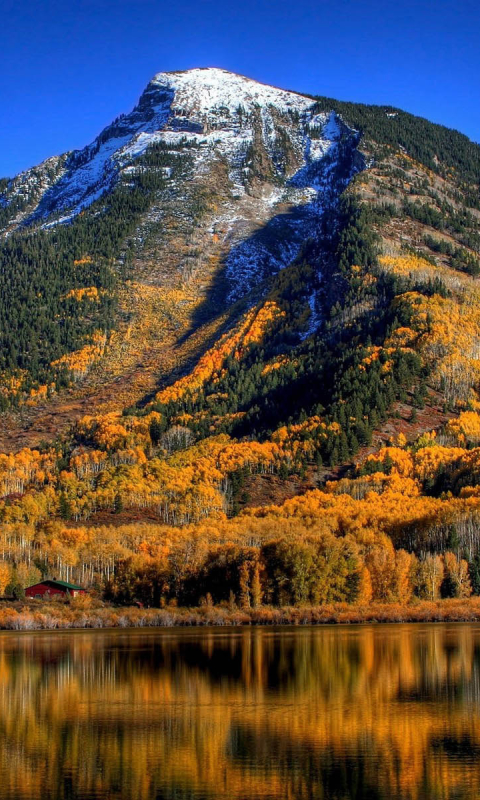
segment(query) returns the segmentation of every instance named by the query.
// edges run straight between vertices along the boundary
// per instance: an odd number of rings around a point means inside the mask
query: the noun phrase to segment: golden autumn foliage
[[[248,509],[230,520],[230,476],[236,473],[270,475],[286,464],[308,463],[313,454],[313,443],[327,433],[341,435],[339,424],[327,425],[319,416],[277,430],[267,442],[235,441],[224,433],[195,442],[189,429],[177,424],[167,428],[159,412],[148,412],[143,416],[108,414],[82,418],[75,430],[77,445],[59,467],[58,452],[25,449],[16,454],[0,456],[0,519],[4,526],[4,552],[23,563],[40,547],[49,568],[80,581],[98,574],[106,578],[118,560],[142,552],[156,558],[161,551],[169,557],[177,545],[195,542],[195,548],[204,555],[216,544],[259,547],[278,536],[297,541],[329,542],[332,560],[337,540],[347,542],[357,558],[356,578],[364,597],[407,603],[415,584],[410,549],[428,553],[431,546],[447,550],[448,529],[456,525],[462,538],[462,551],[476,553],[475,529],[480,516],[480,493],[475,484],[465,486],[462,475],[480,475],[480,448],[442,445],[433,432],[421,435],[411,446],[402,435],[393,444],[363,458],[353,476],[327,483],[324,490],[313,490],[278,505]],[[115,525],[108,533],[109,547],[102,546],[98,527],[87,528],[89,519],[100,513],[113,513],[146,514],[152,524],[131,529]],[[461,437],[476,430],[478,418],[466,412],[446,426],[445,437]],[[427,496],[424,488],[447,475],[459,488],[456,495]],[[46,535],[52,516],[68,521],[63,534]],[[434,590],[424,589],[426,598],[436,596]],[[424,566],[423,584],[428,584]]]
[[[327,424],[318,416],[309,418],[304,422],[293,425],[283,426],[275,431],[272,436],[272,442],[276,446],[275,455],[278,460],[288,464],[295,462],[298,458],[308,459],[313,457],[315,449],[315,442],[326,438],[328,434],[336,436],[340,436],[341,430],[340,425],[335,422]],[[311,438],[306,438],[304,434],[311,434]]]
[[[28,388],[28,373],[24,370],[16,370],[14,374],[9,374],[3,373],[1,377],[0,388],[0,395],[7,399],[15,398],[23,400],[27,406],[33,406],[40,402],[44,401],[54,394],[56,389],[54,381],[48,384],[37,384]]]
[[[396,351],[397,347],[387,347],[373,346],[367,349],[367,354],[363,359],[358,369],[363,370],[363,371],[375,361],[379,360],[381,354],[391,355]],[[392,365],[392,361],[386,360],[382,366],[382,373],[384,374],[390,371]]]
[[[80,266],[93,263],[93,258],[90,256],[84,256],[83,258],[77,259],[73,261],[74,266]]]
[[[470,594],[469,571],[461,553],[474,557],[478,547],[475,531],[480,515],[480,490],[463,476],[480,474],[480,448],[474,447],[480,426],[477,412],[465,412],[449,422],[441,436],[428,431],[409,444],[403,434],[394,437],[391,445],[361,458],[356,473],[280,504],[245,509],[234,519],[227,518],[232,509],[232,475],[270,476],[286,466],[292,473],[302,465],[314,465],[318,442],[343,436],[341,426],[314,415],[299,423],[281,426],[265,441],[237,441],[226,434],[215,434],[216,418],[210,418],[211,435],[198,442],[189,426],[204,411],[181,414],[169,421],[148,405],[142,415],[109,413],[83,417],[75,426],[73,444],[64,457],[56,451],[22,450],[17,455],[0,456],[0,512],[4,557],[23,565],[42,558],[45,570],[79,582],[92,583],[110,580],[124,560],[140,558],[140,570],[152,562],[165,564],[165,575],[177,571],[177,599],[182,599],[181,583],[206,570],[210,559],[232,559],[234,547],[243,588],[239,593],[250,605],[264,602],[327,603],[335,600],[409,603],[413,596],[435,600],[441,592],[460,597]],[[222,338],[221,345],[206,354],[192,373],[165,391],[178,397],[217,375],[228,355],[239,359],[251,343],[261,341],[265,329],[282,314],[273,302],[246,314],[239,326]],[[295,590],[278,595],[264,551],[273,541],[283,554],[285,574]],[[380,359],[387,365],[392,347],[368,349],[362,365],[367,368]],[[115,524],[114,514],[141,515],[150,521],[148,525]],[[425,491],[447,476],[455,490],[430,495]],[[448,549],[449,531],[458,528],[461,545]],[[97,526],[97,515],[107,515],[114,524]],[[306,578],[301,584],[292,576],[301,566]],[[224,396],[217,391],[210,400],[219,404]],[[165,597],[174,599],[170,577]],[[403,331],[403,347],[411,344]],[[251,547],[257,554],[242,556]]]
[[[99,302],[101,295],[105,294],[105,290],[98,290],[98,288],[94,286],[89,287],[73,288],[64,295],[62,299],[68,300],[71,299],[81,302],[85,300],[88,300],[92,302]]]
[[[382,256],[379,260],[382,267],[401,276],[408,276],[425,282],[442,279],[449,290],[449,295],[444,297],[437,293],[425,294],[418,291],[405,292],[395,299],[393,305],[397,310],[408,309],[411,315],[410,328],[401,327],[395,330],[387,341],[387,345],[395,347],[415,347],[432,369],[432,378],[437,387],[442,389],[447,401],[463,406],[477,398],[476,389],[480,379],[480,345],[478,335],[480,324],[480,291],[474,279],[454,272],[446,267],[440,268],[417,256]]]
[[[246,313],[237,326],[231,331],[223,335],[215,346],[204,354],[190,374],[158,393],[155,401],[164,404],[179,400],[186,392],[190,393],[201,387],[203,383],[212,378],[220,371],[223,366],[225,359],[229,356],[239,359],[245,352],[249,345],[260,342],[269,326],[285,314],[273,301],[267,301],[258,309],[253,309]]]
[[[295,367],[298,365],[298,360],[290,358],[286,355],[282,355],[269,362],[268,361],[263,369],[262,375],[266,375],[273,371],[277,370],[289,364]]]
[[[480,444],[480,415],[476,412],[466,411],[461,413],[458,417],[451,420],[447,423],[445,430],[446,434],[454,437],[458,444],[462,446],[469,445],[476,445]]]
[[[21,391],[23,387],[26,375],[25,371],[18,371],[13,375],[2,375],[2,383],[0,387],[0,393],[6,396],[14,395]]]
[[[78,380],[85,376],[92,364],[103,355],[106,346],[107,340],[106,334],[100,331],[96,331],[92,336],[91,343],[86,345],[80,350],[65,354],[51,364],[52,367],[65,368],[72,374],[74,380]]]

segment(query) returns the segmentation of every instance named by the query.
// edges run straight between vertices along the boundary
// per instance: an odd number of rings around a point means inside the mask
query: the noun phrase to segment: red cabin
[[[25,595],[30,598],[43,599],[56,596],[69,596],[74,597],[80,594],[85,594],[85,589],[81,587],[64,581],[49,579],[29,587],[25,591]]]

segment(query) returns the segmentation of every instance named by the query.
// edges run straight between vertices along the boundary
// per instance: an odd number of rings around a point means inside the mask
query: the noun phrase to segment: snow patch
[[[241,108],[241,114],[252,113],[254,108],[273,106],[281,112],[303,112],[314,106],[314,101],[299,94],[259,83],[251,79],[217,68],[208,68],[204,69],[194,69],[182,72],[159,73],[152,80],[147,90],[154,87],[163,90],[171,90],[175,94],[171,109],[192,119],[200,119],[205,116],[211,117],[213,121],[228,118],[238,113]]]

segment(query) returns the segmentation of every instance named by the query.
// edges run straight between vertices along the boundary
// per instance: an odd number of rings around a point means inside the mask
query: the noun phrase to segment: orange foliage
[[[74,260],[73,264],[76,266],[93,263],[93,258],[89,256],[84,256],[84,257],[80,259]]]
[[[258,309],[253,309],[246,313],[238,325],[233,330],[222,336],[216,345],[205,353],[191,373],[157,394],[155,401],[161,403],[168,403],[182,398],[186,392],[193,392],[201,387],[203,383],[215,376],[221,369],[226,358],[232,355],[237,359],[241,358],[243,354],[249,345],[260,342],[269,326],[279,318],[285,315],[273,301],[267,301]]]
[[[441,269],[414,255],[402,256],[384,256],[379,259],[382,266],[399,274],[411,276],[418,280],[427,281],[442,278],[450,290],[449,297],[444,297],[438,294],[428,295],[415,291],[407,292],[397,297],[394,303],[398,308],[407,307],[412,315],[411,328],[401,328],[394,332],[388,340],[387,345],[397,346],[401,344],[415,345],[433,370],[433,377],[438,387],[442,386],[447,399],[461,405],[476,399],[475,389],[480,379],[480,347],[478,336],[480,325],[480,291],[476,282],[467,276],[452,275],[452,270],[445,268]]]
[[[100,296],[105,293],[105,290],[101,290],[99,291],[97,287],[93,286],[90,287],[74,288],[69,291],[62,299],[73,299],[81,303],[84,299],[94,302],[99,302]]]
[[[66,367],[68,371],[72,373],[74,379],[78,380],[85,376],[89,369],[96,360],[102,356],[106,345],[106,335],[99,330],[92,335],[92,343],[84,346],[81,350],[76,351],[64,355],[52,363],[51,366],[56,367]]]
[[[463,446],[467,444],[474,445],[480,444],[480,415],[476,412],[466,412],[461,413],[458,418],[454,418],[448,422],[445,429],[447,434],[455,437],[456,441]]]

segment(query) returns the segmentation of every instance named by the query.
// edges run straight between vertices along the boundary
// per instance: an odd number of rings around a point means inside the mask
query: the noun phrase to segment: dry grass
[[[0,630],[43,630],[159,627],[190,626],[296,625],[429,622],[480,622],[480,597],[474,598],[415,602],[409,605],[385,604],[376,603],[363,606],[353,606],[343,603],[330,604],[325,606],[297,608],[293,607],[277,608],[263,606],[256,609],[231,609],[223,607],[181,608],[170,607],[162,609],[127,607],[115,607],[88,599],[68,602],[38,601],[4,604],[0,611]]]

